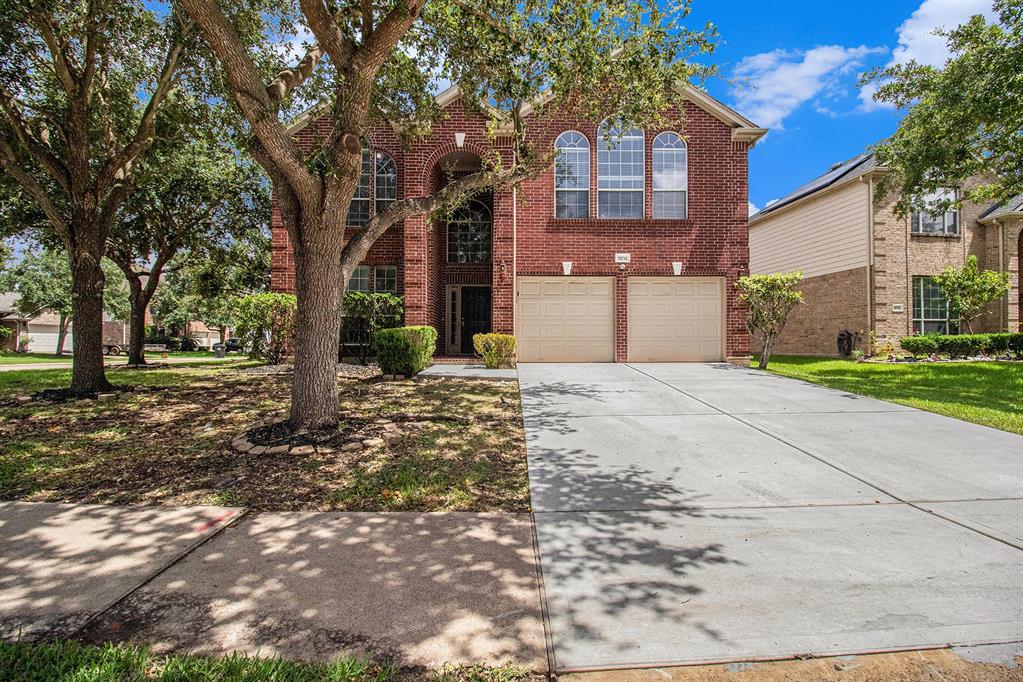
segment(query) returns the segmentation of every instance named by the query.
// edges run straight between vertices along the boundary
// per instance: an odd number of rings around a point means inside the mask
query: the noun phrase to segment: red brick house
[[[496,190],[469,201],[447,220],[430,223],[422,216],[395,225],[375,244],[348,284],[351,290],[392,291],[405,297],[405,324],[434,326],[439,331],[439,355],[472,355],[471,334],[488,331],[516,334],[520,361],[702,361],[744,358],[750,349],[743,310],[736,298],[735,281],[749,270],[747,154],[765,131],[698,89],[686,87],[679,90],[675,115],[684,114],[684,130],[627,131],[613,148],[601,142],[602,136],[619,137],[595,122],[569,119],[538,109],[529,115],[546,118],[529,126],[530,143],[559,148],[557,167],[513,189]],[[496,150],[509,163],[513,151],[509,138],[487,137],[488,116],[465,106],[456,87],[437,97],[446,115],[426,136],[403,148],[392,128],[381,123],[371,131],[362,184],[349,212],[349,223],[358,224],[385,201],[432,192],[453,175],[479,169],[481,157]],[[294,290],[294,266],[288,236],[275,209],[272,230],[272,288],[278,291]],[[309,148],[331,123],[314,110],[295,123],[290,132]]]

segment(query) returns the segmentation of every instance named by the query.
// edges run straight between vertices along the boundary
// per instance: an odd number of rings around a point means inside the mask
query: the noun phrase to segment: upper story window
[[[482,201],[472,200],[461,205],[453,211],[447,224],[448,263],[486,263],[491,261],[491,247],[492,217],[490,209]]]
[[[913,211],[911,215],[911,233],[926,235],[958,235],[958,211],[954,208],[943,212],[931,213],[927,211]],[[926,205],[931,206],[943,201],[955,201],[957,192],[953,189],[947,189],[925,195],[922,200]]]
[[[688,182],[687,145],[675,132],[663,132],[654,139],[652,149],[653,217],[683,219],[687,216],[687,196]]]
[[[372,214],[378,213],[397,198],[397,172],[395,163],[390,156],[382,152],[373,152],[364,148],[362,156],[362,165],[359,183],[349,207],[347,221],[348,225],[362,225],[369,221]]]
[[[579,132],[567,131],[558,136],[554,144],[556,153],[555,166],[555,217],[584,219],[589,217],[590,158],[590,150],[587,138]]]
[[[598,180],[598,218],[608,219],[621,218],[644,218],[644,133],[636,128],[625,130],[613,123],[606,122],[598,128],[597,172]]]

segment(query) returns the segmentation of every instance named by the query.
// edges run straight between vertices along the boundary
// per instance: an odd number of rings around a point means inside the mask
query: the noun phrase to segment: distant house
[[[955,333],[959,331],[940,289],[935,285],[932,277],[950,266],[961,266],[968,255],[976,255],[982,268],[1010,273],[1011,293],[974,324],[975,331],[1021,330],[1020,267],[1023,250],[1023,195],[1000,207],[964,203],[960,210],[934,215],[917,212],[902,218],[893,213],[894,197],[875,203],[874,190],[885,171],[871,154],[863,154],[841,163],[751,217],[749,230],[750,270],[755,274],[801,270],[805,278],[802,287],[806,303],[794,311],[775,349],[780,353],[838,355],[837,336],[844,330],[861,333],[864,344],[870,331],[880,340],[896,340],[915,333]],[[948,188],[950,194],[962,192],[964,188]]]
[[[22,340],[27,339],[27,349],[31,352],[53,353],[57,350],[60,328],[60,315],[47,309],[32,315],[21,314],[16,309],[17,292],[0,293],[0,325],[11,328],[14,334],[2,345],[5,350],[17,350]],[[126,348],[128,340],[128,324],[116,319],[104,312],[103,323],[103,341],[106,348],[121,350]],[[63,348],[69,355],[73,348],[73,328],[69,321]]]

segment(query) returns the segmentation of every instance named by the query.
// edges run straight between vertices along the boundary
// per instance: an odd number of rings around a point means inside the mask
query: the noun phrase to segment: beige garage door
[[[723,325],[723,280],[719,278],[674,277],[666,278],[634,278],[628,280],[628,358],[633,362],[719,361],[723,359],[722,329]]]
[[[517,298],[518,360],[522,362],[610,362],[614,360],[614,278],[560,277],[520,277],[517,281],[518,294]]]

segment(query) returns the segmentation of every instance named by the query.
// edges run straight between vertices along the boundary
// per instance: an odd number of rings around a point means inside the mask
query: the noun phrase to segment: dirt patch
[[[331,510],[406,510],[527,511],[528,493],[521,415],[516,384],[454,379],[420,379],[397,382],[339,378],[344,440],[361,440],[361,450],[345,452],[240,453],[230,445],[235,438],[269,416],[277,423],[287,414],[290,374],[253,374],[234,368],[176,367],[154,372],[125,372],[117,377],[121,383],[142,382],[142,387],[103,399],[62,403],[7,400],[11,408],[0,411],[0,499],[115,504],[213,504],[243,506],[266,511]],[[388,422],[395,424],[396,434],[384,439]],[[265,434],[271,443],[276,429],[268,428]],[[377,369],[354,366],[366,374]]]

